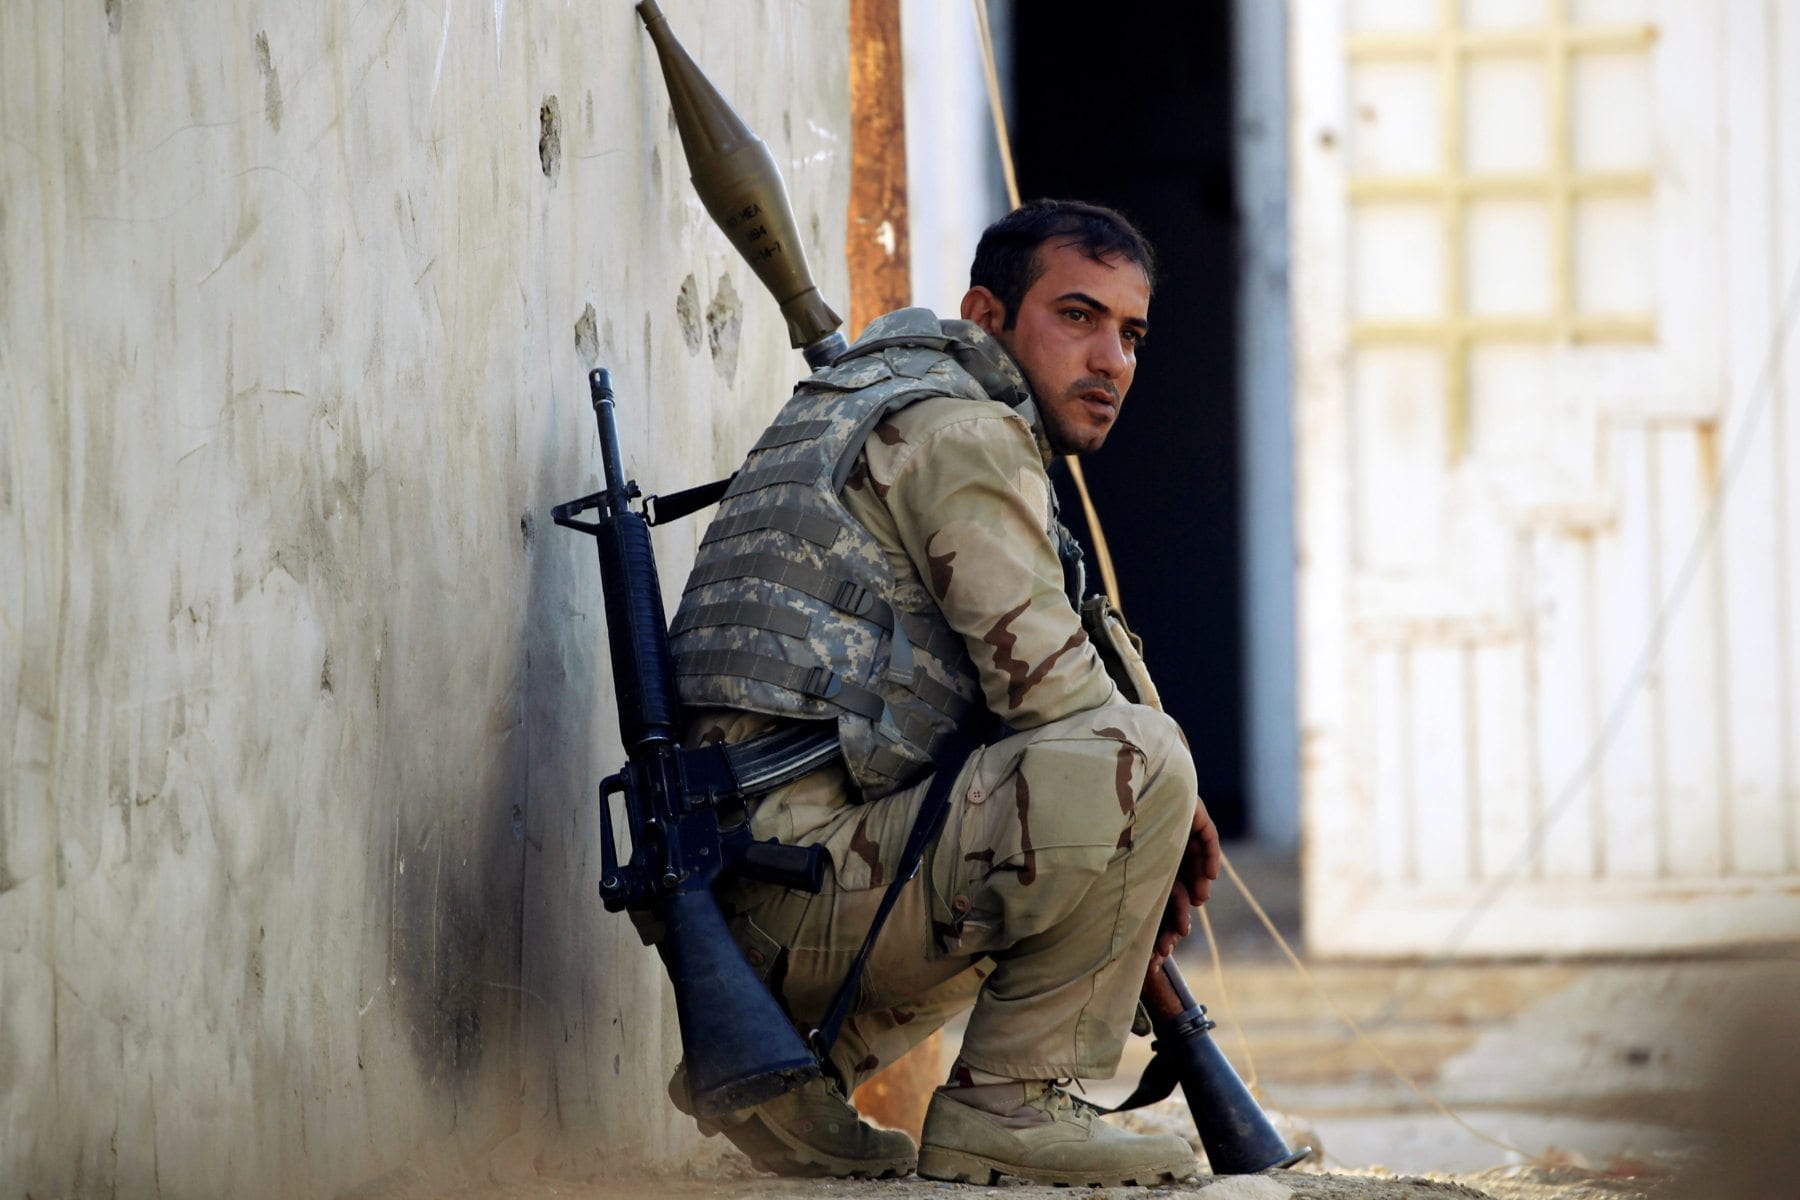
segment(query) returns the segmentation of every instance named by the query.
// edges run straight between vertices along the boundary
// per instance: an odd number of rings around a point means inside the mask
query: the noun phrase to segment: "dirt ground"
[[[1310,962],[1321,985],[1356,1017],[1384,1054],[1458,1114],[1459,1125],[1404,1086],[1272,952],[1267,936],[1227,895],[1209,905],[1229,977],[1231,1004],[1213,1008],[1222,1023],[1214,1037],[1246,1080],[1259,1079],[1258,1095],[1290,1146],[1313,1145],[1322,1153],[1293,1171],[1199,1180],[1156,1189],[1086,1189],[1088,1197],[1237,1200],[1784,1200],[1800,1190],[1800,944],[1682,959],[1396,965]],[[344,1193],[337,1200],[589,1200],[644,1196],[668,1200],[949,1200],[990,1192],[1005,1200],[1066,1200],[1075,1190],[1012,1184],[987,1189],[922,1180],[852,1181],[782,1180],[758,1174],[723,1138],[706,1139],[676,1172],[595,1182],[544,1177],[525,1138],[511,1152],[464,1164],[423,1163]],[[1298,934],[1298,896],[1292,862],[1259,862],[1234,854],[1288,937]],[[1122,1125],[1195,1137],[1186,1106],[1173,1099],[1138,1113],[1109,1118]],[[1148,1042],[1133,1038],[1118,1079],[1089,1086],[1088,1098],[1103,1105],[1121,1101],[1148,1057]],[[1201,1000],[1212,1000],[1219,986],[1199,948],[1183,967]]]
[[[1292,1169],[1242,1177],[1205,1177],[1167,1187],[1083,1189],[1090,1200],[1194,1200],[1714,1200],[1772,1200],[1800,1194],[1800,1039],[1791,989],[1761,996],[1754,1019],[1735,1026],[1714,1061],[1686,1096],[1683,1142],[1651,1137],[1652,1153],[1581,1157],[1579,1151],[1543,1151],[1537,1158],[1500,1166],[1412,1175],[1325,1155]],[[684,1200],[956,1200],[994,1194],[1003,1200],[1066,1200],[1072,1190],[1007,1182],[992,1188],[921,1180],[799,1180],[762,1176],[720,1136],[707,1140],[679,1169],[596,1180],[547,1179],[528,1155],[404,1170],[338,1196],[338,1200],[587,1200],[645,1196]],[[1138,1130],[1179,1130],[1193,1142],[1192,1117],[1175,1099],[1111,1120]],[[1274,1123],[1291,1146],[1320,1143],[1317,1129],[1273,1113]]]
[[[1621,1160],[1601,1166],[1549,1160],[1458,1174],[1408,1175],[1377,1167],[1349,1170],[1324,1167],[1319,1154],[1295,1168],[1248,1176],[1202,1176],[1191,1182],[1154,1188],[1079,1188],[1088,1200],[1427,1200],[1717,1200],[1785,1195],[1748,1180],[1730,1180],[1731,1191],[1696,1182],[1696,1167],[1720,1182],[1715,1163],[1701,1152],[1686,1166]],[[957,1200],[990,1194],[1000,1200],[1069,1200],[1079,1189],[1032,1185],[1009,1179],[989,1188],[910,1178],[898,1180],[806,1180],[774,1178],[758,1172],[722,1138],[713,1138],[678,1171],[597,1181],[562,1180],[537,1176],[528,1164],[498,1159],[450,1174],[411,1169],[339,1196],[338,1200],[607,1200],[646,1196],[669,1200]],[[1143,1111],[1108,1118],[1121,1126],[1147,1132],[1181,1131],[1205,1162],[1190,1119],[1179,1101],[1171,1100]],[[1277,1114],[1275,1124],[1291,1147],[1317,1142],[1316,1132]]]
[[[1325,1172],[1309,1167],[1254,1176],[1204,1177],[1191,1183],[1154,1188],[1087,1189],[1083,1194],[1093,1200],[1126,1200],[1137,1195],[1147,1200],[1240,1200],[1653,1200],[1690,1194],[1670,1189],[1674,1178],[1622,1176],[1575,1167],[1533,1166],[1494,1169],[1458,1179],[1369,1173]],[[987,1188],[917,1179],[876,1181],[788,1180],[753,1174],[746,1164],[739,1170],[728,1169],[707,1177],[643,1178],[584,1183],[536,1178],[514,1182],[473,1181],[445,1188],[416,1171],[387,1179],[379,1189],[359,1189],[345,1200],[618,1200],[625,1197],[655,1196],[662,1200],[949,1200],[992,1194],[1001,1200],[1070,1200],[1074,1189],[1007,1183]]]

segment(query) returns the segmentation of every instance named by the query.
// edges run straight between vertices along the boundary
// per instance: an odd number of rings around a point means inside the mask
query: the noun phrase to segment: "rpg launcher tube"
[[[752,132],[677,41],[655,0],[641,0],[636,7],[657,50],[694,187],[708,212],[779,303],[793,347],[803,348],[810,366],[829,364],[845,348],[838,315],[827,305],[813,281],[782,177],[765,143]]]
[[[1215,1024],[1191,993],[1173,960],[1165,960],[1161,967],[1180,1007],[1176,1013],[1151,1013],[1157,1036],[1156,1055],[1168,1055],[1215,1175],[1251,1174],[1274,1168],[1291,1166],[1310,1154],[1310,1146],[1293,1152],[1209,1035]]]

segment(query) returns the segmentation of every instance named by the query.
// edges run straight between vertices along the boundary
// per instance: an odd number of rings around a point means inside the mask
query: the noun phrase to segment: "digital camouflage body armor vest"
[[[979,679],[959,634],[936,612],[902,612],[893,605],[895,582],[886,554],[876,540],[844,507],[839,494],[867,438],[881,418],[921,399],[947,396],[1017,405],[1030,397],[1019,368],[989,336],[967,321],[940,321],[926,309],[891,312],[873,321],[843,358],[803,381],[750,452],[707,529],[671,629],[681,700],[693,707],[727,707],[798,719],[835,719],[846,768],[866,799],[880,797],[921,777],[950,731],[983,704]]]

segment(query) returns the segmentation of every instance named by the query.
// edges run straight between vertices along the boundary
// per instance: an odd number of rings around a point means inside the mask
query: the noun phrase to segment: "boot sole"
[[[915,1161],[912,1156],[867,1160],[842,1158],[806,1145],[767,1123],[753,1117],[744,1122],[720,1131],[759,1169],[780,1176],[803,1178],[861,1178],[876,1179],[903,1176],[914,1171]]]
[[[832,1155],[809,1146],[754,1114],[726,1120],[694,1116],[687,1101],[685,1089],[676,1087],[676,1080],[671,1079],[667,1094],[677,1110],[694,1118],[699,1131],[705,1137],[724,1136],[760,1170],[774,1175],[796,1178],[848,1178],[881,1179],[909,1175],[915,1170],[916,1157],[912,1155],[872,1160],[849,1159]]]
[[[1004,1175],[1032,1183],[1084,1187],[1153,1186],[1197,1177],[1196,1164],[1191,1160],[1170,1163],[1166,1166],[1148,1165],[1112,1173],[1089,1170],[1062,1170],[1028,1167],[964,1151],[935,1146],[923,1146],[920,1151],[916,1170],[919,1176],[940,1181],[992,1186]]]

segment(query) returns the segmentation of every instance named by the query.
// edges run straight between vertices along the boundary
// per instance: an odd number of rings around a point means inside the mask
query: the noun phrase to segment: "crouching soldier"
[[[818,895],[737,879],[718,895],[747,954],[790,1017],[807,1029],[819,1022],[863,941],[947,746],[975,731],[980,745],[953,769],[947,817],[882,930],[821,1080],[766,1104],[702,1125],[727,1136],[764,1169],[786,1174],[921,1176],[989,1183],[997,1172],[1047,1184],[1151,1184],[1191,1176],[1197,1163],[1181,1137],[1129,1134],[1103,1123],[1064,1083],[1115,1073],[1147,967],[1168,954],[1217,873],[1218,846],[1180,729],[1152,704],[1151,684],[1116,618],[1091,602],[1084,627],[1078,551],[1060,522],[1046,469],[1055,454],[1089,454],[1104,443],[1132,381],[1152,287],[1152,253],[1138,231],[1110,209],[1054,200],[1021,207],[986,230],[957,321],[909,308],[876,319],[845,356],[803,383],[753,449],[705,536],[671,631],[691,742],[740,741],[797,721],[835,722],[841,757],[754,802],[753,836],[825,848],[831,872]],[[961,1054],[929,1105],[921,1143],[861,1121],[847,1099],[858,1084],[972,1004]]]

